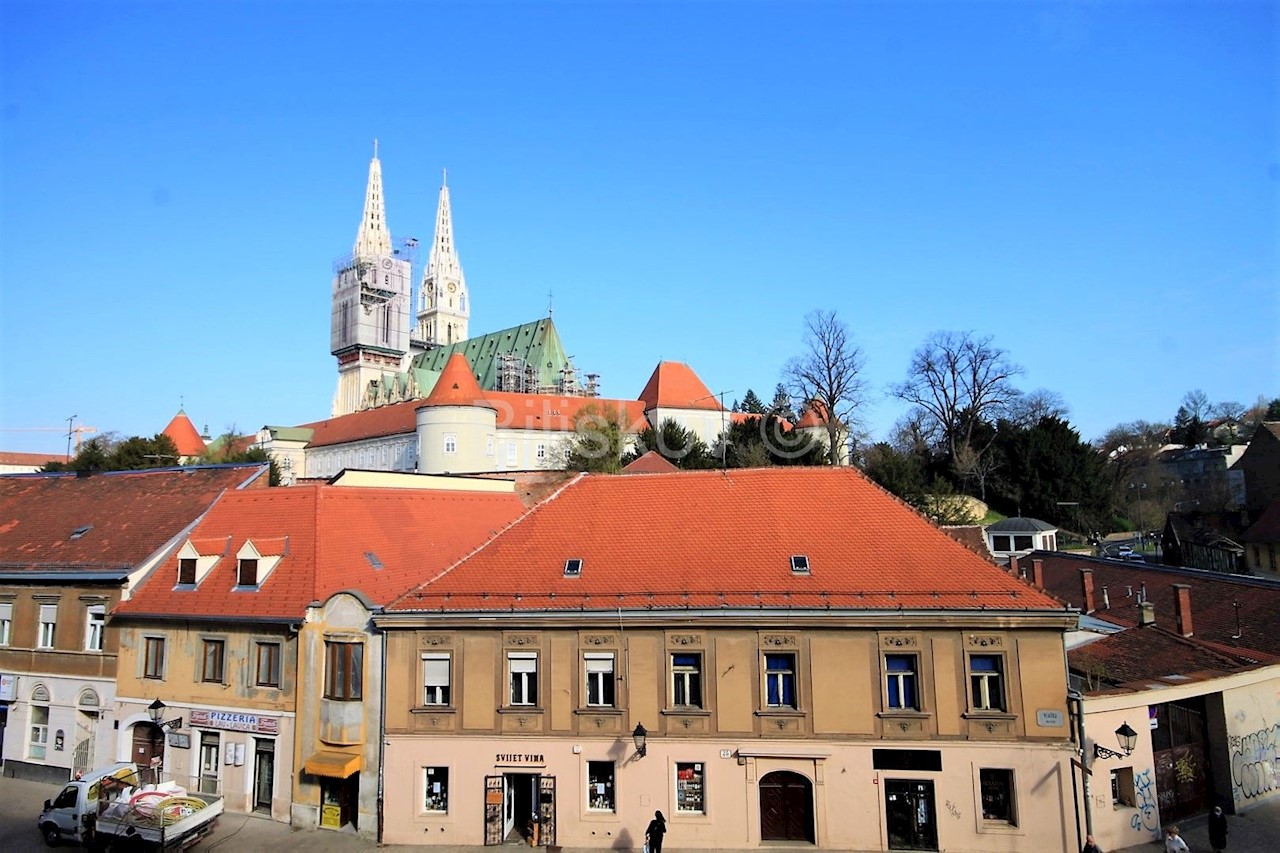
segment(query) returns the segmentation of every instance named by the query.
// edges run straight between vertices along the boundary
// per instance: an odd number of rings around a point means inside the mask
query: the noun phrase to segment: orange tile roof
[[[266,464],[246,465],[208,466],[97,473],[86,477],[70,474],[26,475],[0,478],[0,565],[9,570],[64,568],[130,568],[146,560],[205,512],[225,492],[252,486],[251,491],[266,491]],[[90,525],[90,530],[73,539],[72,532]]]
[[[405,402],[353,413],[302,425],[313,430],[313,436],[307,447],[321,447],[348,443],[365,439],[416,432],[416,409],[423,404],[423,400],[410,400]]]
[[[1172,675],[1198,680],[1248,668],[1254,663],[1246,657],[1225,653],[1193,638],[1186,638],[1157,625],[1120,631],[1068,651],[1069,667],[1075,671],[1092,675],[1108,686],[1128,684],[1144,688],[1146,682]]]
[[[825,427],[828,421],[826,407],[823,403],[817,400],[811,400],[798,421],[795,425],[798,428]]]
[[[637,474],[668,473],[680,470],[679,468],[660,454],[655,450],[651,450],[634,460],[623,468],[621,473],[630,475]]]
[[[387,601],[467,555],[526,511],[515,494],[306,485],[227,495],[202,521],[190,538],[199,553],[224,555],[195,589],[176,589],[177,555],[164,562],[138,588],[133,597],[116,610],[121,615],[190,616],[297,620],[309,604],[343,590],[358,590],[376,604]],[[235,591],[237,554],[249,539],[267,555],[285,555],[256,591]],[[377,569],[366,554],[372,554],[383,567]]]
[[[171,420],[161,433],[172,439],[180,455],[187,457],[197,457],[204,453],[206,445],[199,433],[184,411],[180,410]]]
[[[0,465],[29,466],[41,467],[49,462],[62,462],[68,458],[63,454],[34,453],[22,452],[8,452],[0,451]]]
[[[718,397],[712,394],[704,383],[686,363],[664,361],[658,364],[639,397],[646,405],[646,410],[658,407],[688,409],[701,409],[721,411],[723,407]]]
[[[628,608],[745,608],[1033,610],[1061,612],[1061,604],[978,557],[853,469],[781,467],[636,476],[582,475],[469,558],[390,605],[392,611],[581,610]],[[807,555],[812,574],[793,574],[790,556]],[[566,578],[563,573],[566,559],[583,559],[581,576]]]
[[[470,363],[462,353],[458,352],[450,357],[430,393],[421,404],[427,406],[487,406],[483,399],[484,393],[478,381],[471,371]]]

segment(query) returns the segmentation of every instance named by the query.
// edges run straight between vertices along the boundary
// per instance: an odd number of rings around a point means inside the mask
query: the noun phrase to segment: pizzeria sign
[[[276,735],[279,731],[279,718],[246,713],[209,710],[195,709],[190,712],[190,726]]]

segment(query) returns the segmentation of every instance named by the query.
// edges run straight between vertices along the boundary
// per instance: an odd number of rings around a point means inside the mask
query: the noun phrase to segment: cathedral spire
[[[370,164],[363,214],[353,249],[353,255],[357,257],[392,256],[391,237],[386,221],[380,160],[378,158],[378,141],[374,139],[374,155]]]
[[[467,338],[469,314],[468,293],[463,272],[454,242],[450,197],[446,171],[442,171],[442,178],[433,240],[419,291],[417,338],[431,345],[448,345]]]

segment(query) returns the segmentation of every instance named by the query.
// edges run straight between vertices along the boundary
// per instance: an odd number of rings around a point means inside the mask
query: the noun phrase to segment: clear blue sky
[[[659,359],[688,361],[713,391],[770,393],[787,358],[800,351],[802,315],[815,308],[836,309],[864,350],[875,401],[865,414],[874,435],[883,437],[905,409],[882,391],[903,378],[913,350],[939,328],[989,333],[1026,371],[1019,385],[1061,393],[1086,440],[1125,420],[1171,418],[1184,392],[1202,387],[1214,402],[1280,395],[1277,247],[1280,158],[1276,4],[1257,2],[1153,3],[74,3],[5,1],[0,7],[3,127],[0,250],[0,449],[62,451],[64,436],[11,429],[65,425],[65,418],[127,435],[159,432],[179,407],[216,433],[327,417],[337,372],[328,350],[331,266],[355,238],[373,137],[380,140],[389,223],[394,236],[430,239],[441,169],[448,168],[458,248],[471,290],[473,334],[543,316],[552,290],[557,327],[580,368],[601,373],[606,395],[635,398]]]

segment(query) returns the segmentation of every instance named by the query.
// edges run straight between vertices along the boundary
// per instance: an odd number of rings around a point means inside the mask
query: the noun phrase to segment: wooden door
[[[815,842],[813,812],[812,787],[808,779],[796,773],[785,771],[778,771],[765,775],[759,782],[761,834],[761,840],[806,841]]]
[[[160,727],[148,722],[134,725],[131,759],[138,767],[144,779],[151,779],[150,771],[154,769],[158,775],[164,754],[165,737],[163,731]]]

